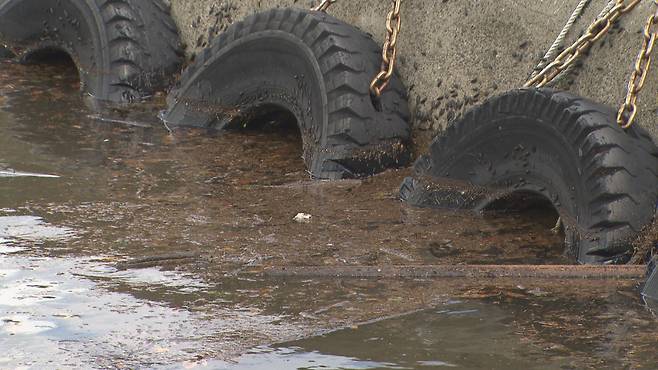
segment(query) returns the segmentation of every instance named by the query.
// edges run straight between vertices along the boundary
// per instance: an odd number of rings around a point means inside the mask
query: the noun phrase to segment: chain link
[[[652,60],[652,53],[658,37],[658,0],[654,0],[655,10],[649,17],[644,28],[642,48],[639,53],[628,85],[627,96],[618,113],[617,121],[620,126],[625,129],[630,128],[633,124],[637,114],[637,104],[638,95],[644,87],[648,73],[650,69]]]
[[[310,9],[313,11],[317,11],[326,12],[327,9],[337,1],[338,0],[322,0],[322,2],[318,5]]]
[[[526,82],[525,87],[543,87],[555,79],[560,73],[566,69],[582,56],[597,41],[601,39],[604,35],[608,33],[614,23],[623,15],[631,11],[639,4],[641,0],[617,0],[616,4],[609,12],[592,23],[588,28],[585,34],[559,55],[539,73]]]
[[[401,0],[392,0],[392,8],[387,17],[386,26],[387,34],[382,53],[382,63],[381,70],[373,80],[370,86],[371,94],[378,99],[382,94],[384,90],[388,85],[394,73],[397,56],[397,47],[398,37],[402,27],[401,12]]]

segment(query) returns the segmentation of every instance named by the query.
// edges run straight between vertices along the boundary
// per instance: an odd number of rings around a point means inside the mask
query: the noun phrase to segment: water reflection
[[[28,242],[61,241],[69,239],[75,236],[75,232],[72,228],[54,226],[46,223],[41,217],[33,216],[0,216],[0,245],[9,246],[13,244],[18,244]]]
[[[189,292],[188,278],[146,270],[120,274],[95,261],[103,258],[86,259],[78,258],[56,259],[13,256],[0,259],[0,347],[3,351],[0,367],[11,368],[26,366],[37,368],[48,368],[49,364],[66,365],[76,368],[140,367],[186,360],[194,356],[220,355],[211,348],[216,341],[228,341],[231,337],[247,335],[256,338],[269,332],[282,331],[295,335],[301,329],[281,322],[281,317],[264,315],[258,309],[214,309],[212,313],[191,311],[183,307],[175,307],[152,300],[139,299],[130,294],[131,290],[153,289],[149,282],[156,278],[156,284],[174,293],[179,289],[184,293]],[[157,279],[157,275],[168,277],[162,280]]]
[[[318,352],[306,352],[301,348],[293,347],[285,348],[257,347],[233,361],[221,361],[215,360],[194,362],[192,361],[172,366],[165,366],[160,369],[174,369],[185,368],[189,369],[204,368],[223,370],[290,370],[294,369],[317,370],[341,369],[343,370],[410,369],[397,364],[363,360],[356,358],[325,354]]]
[[[109,123],[90,115],[79,100],[76,74],[47,67],[24,67],[3,63],[0,76],[0,179],[0,368],[145,368],[163,366],[243,369],[258,368],[438,368],[445,367],[532,368],[538,364],[580,367],[606,365],[650,367],[656,363],[648,344],[657,342],[655,322],[640,304],[633,282],[462,281],[382,280],[265,280],[258,272],[271,265],[307,265],[461,263],[567,263],[572,260],[563,255],[562,237],[548,232],[556,221],[546,214],[477,216],[467,212],[438,212],[404,208],[395,197],[405,171],[392,171],[368,180],[326,183],[310,182],[301,158],[300,135],[293,131],[240,131],[221,134],[182,130],[171,133],[159,126],[155,113],[162,107],[156,102],[136,112],[113,112],[132,124]],[[189,252],[190,258],[122,269],[117,267],[129,260],[170,255]],[[437,309],[362,326],[358,323],[430,307]],[[300,212],[312,215],[311,222],[301,224],[292,219]],[[313,338],[337,328],[348,329]],[[61,178],[42,178],[39,174],[56,175]]]

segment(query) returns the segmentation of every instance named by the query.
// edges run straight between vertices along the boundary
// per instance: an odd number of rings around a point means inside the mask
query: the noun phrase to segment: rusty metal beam
[[[555,279],[643,279],[646,275],[646,266],[636,265],[606,266],[574,265],[424,265],[408,266],[319,266],[275,267],[269,268],[264,271],[266,276],[277,277],[314,277],[357,278],[532,278]]]

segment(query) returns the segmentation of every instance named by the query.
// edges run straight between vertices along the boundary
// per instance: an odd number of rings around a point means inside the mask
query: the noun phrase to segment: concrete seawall
[[[579,0],[404,0],[403,5],[403,30],[401,36],[399,71],[410,93],[410,107],[413,113],[413,123],[416,151],[425,152],[430,139],[452,119],[484,99],[522,85],[558,34]],[[558,87],[618,108],[625,95],[627,82],[642,41],[641,31],[648,16],[653,9],[653,1],[644,1],[631,13],[626,15],[616,28],[593,48],[583,67],[576,71],[572,81],[562,82]],[[206,45],[212,37],[249,14],[269,8],[286,6],[309,7],[311,2],[304,0],[171,0],[173,16],[178,24],[189,55],[197,52]],[[373,34],[380,42],[384,36],[384,21],[391,2],[383,0],[339,0],[328,12]],[[658,139],[655,114],[658,107],[658,65],[655,65],[640,98],[638,123],[647,129]],[[573,30],[569,41],[574,41],[605,6],[608,0],[593,0]]]

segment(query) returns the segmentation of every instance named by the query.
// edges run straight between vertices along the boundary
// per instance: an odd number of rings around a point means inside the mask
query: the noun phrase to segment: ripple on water
[[[8,216],[0,217],[0,246],[7,246],[24,242],[63,241],[74,237],[76,233],[73,229],[65,227],[51,225],[45,222],[43,218],[35,216]]]
[[[211,313],[203,311],[195,312],[174,302],[159,302],[150,296],[138,297],[159,286],[157,294],[174,297],[178,294],[188,294],[187,283],[200,288],[208,285],[202,281],[183,276],[176,277],[176,272],[161,272],[150,269],[119,272],[95,261],[104,258],[41,258],[11,255],[0,260],[0,346],[5,352],[0,360],[0,367],[13,368],[23,366],[44,367],[49,363],[70,364],[74,367],[113,367],[120,363],[130,367],[137,367],[168,364],[187,360],[199,354],[214,356],[221,354],[212,352],[213,344],[220,340],[226,341],[246,335],[256,338],[266,333],[284,332],[293,335],[301,331],[299,327],[282,323],[280,316],[266,314],[255,308],[244,307],[232,309],[217,307]]]

